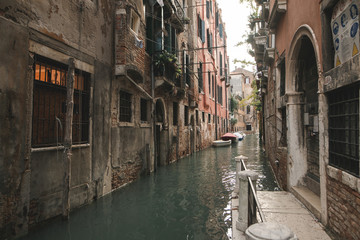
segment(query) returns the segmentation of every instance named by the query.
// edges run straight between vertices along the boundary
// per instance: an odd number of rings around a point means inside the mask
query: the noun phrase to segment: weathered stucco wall
[[[90,73],[91,79],[91,91],[96,84],[96,89],[91,96],[90,102],[102,104],[94,107],[90,104],[90,118],[89,141],[87,145],[73,148],[72,163],[72,177],[70,193],[71,209],[91,201],[96,196],[100,196],[112,189],[106,190],[106,176],[104,176],[109,157],[109,143],[110,113],[108,109],[110,104],[109,89],[112,76],[113,48],[112,25],[113,9],[112,0],[90,1],[11,1],[5,0],[0,2],[0,23],[1,29],[0,54],[5,57],[0,59],[0,72],[2,76],[0,82],[0,124],[2,128],[0,132],[1,151],[0,156],[0,176],[5,180],[0,189],[0,238],[25,234],[28,230],[28,224],[34,225],[41,221],[60,214],[61,208],[63,181],[62,150],[43,149],[39,151],[31,148],[33,73],[33,54],[37,54],[58,62],[66,64],[69,58],[75,58],[76,68]],[[92,146],[92,131],[97,135]]]
[[[20,26],[4,19],[0,17],[0,27],[1,31],[0,46],[0,53],[3,57],[0,58],[0,124],[1,128],[0,135],[0,174],[1,178],[0,191],[0,239],[15,232],[18,224],[26,224],[28,204],[29,167],[29,159],[25,149],[29,147],[26,142],[27,136],[28,121],[26,107],[30,99],[28,95],[27,89],[31,88],[32,81],[28,81],[28,64],[29,60],[28,47],[28,34],[26,30]]]

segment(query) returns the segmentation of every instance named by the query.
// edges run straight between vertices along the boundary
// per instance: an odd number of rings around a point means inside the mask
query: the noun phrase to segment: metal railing
[[[257,212],[259,213],[259,217],[261,222],[266,222],[266,220],[263,212],[260,206],[260,205],[256,192],[255,188],[252,181],[250,177],[247,177],[250,191],[248,191],[248,220],[249,226],[253,224],[258,222],[257,219]],[[245,164],[243,159],[240,160],[241,164],[241,171],[246,170],[248,170]]]

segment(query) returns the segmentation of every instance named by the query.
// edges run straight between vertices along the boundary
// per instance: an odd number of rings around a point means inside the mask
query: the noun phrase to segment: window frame
[[[122,123],[132,123],[133,121],[133,109],[134,99],[134,95],[126,90],[122,89],[120,89],[119,92],[119,105],[118,103],[119,108],[119,112],[118,121]],[[122,113],[122,109],[126,111]],[[128,113],[125,112],[129,109]]]
[[[63,142],[65,133],[66,115],[66,107],[67,91],[66,82],[68,67],[66,64],[35,54],[34,58],[33,69],[34,84],[33,89],[32,120],[31,148],[35,148],[50,147],[57,146]],[[72,141],[73,145],[85,144],[90,142],[90,84],[91,74],[75,68],[74,85],[74,100],[73,113],[72,136]]]
[[[359,95],[359,83],[348,85],[349,86],[342,87],[327,94],[329,107],[328,113],[329,125],[329,165],[342,170],[358,178],[360,177],[359,160],[360,151],[359,138]],[[350,162],[343,162],[348,161]]]

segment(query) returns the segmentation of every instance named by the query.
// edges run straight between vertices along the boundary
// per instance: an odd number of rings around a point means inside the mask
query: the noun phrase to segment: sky
[[[245,60],[254,62],[254,60],[247,52],[247,48],[251,47],[248,45],[243,45],[238,47],[234,46],[239,42],[244,40],[242,37],[248,29],[247,25],[248,21],[248,16],[250,13],[250,8],[245,4],[240,4],[239,0],[217,0],[218,5],[222,10],[222,18],[226,25],[227,41],[227,50],[230,61],[230,71],[235,70],[235,67],[241,67],[241,63],[234,64],[233,61],[234,59]],[[253,67],[248,65],[245,69],[253,71]]]

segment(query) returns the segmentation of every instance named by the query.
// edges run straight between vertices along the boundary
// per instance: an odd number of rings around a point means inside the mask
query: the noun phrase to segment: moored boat
[[[215,147],[217,147],[230,146],[232,141],[230,140],[216,140],[212,142],[212,145]]]
[[[233,141],[231,142],[234,143],[238,142],[238,137],[235,135],[231,133],[227,133],[225,134],[220,138],[225,141],[229,140]]]

